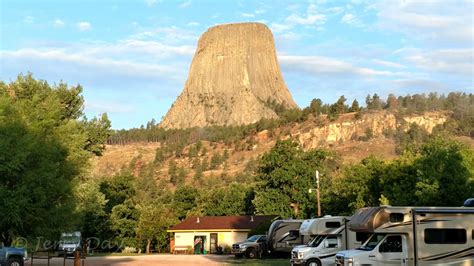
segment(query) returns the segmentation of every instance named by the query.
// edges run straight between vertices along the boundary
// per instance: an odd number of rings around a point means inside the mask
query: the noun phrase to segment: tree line
[[[356,119],[366,112],[385,110],[401,115],[443,110],[451,112],[449,129],[456,135],[474,136],[474,95],[460,92],[452,92],[446,95],[433,92],[426,94],[416,94],[397,97],[393,94],[389,94],[386,100],[381,99],[379,94],[367,95],[364,108],[355,98],[350,105],[346,103],[347,99],[342,94],[334,104],[325,103],[319,98],[312,99],[309,106],[302,109],[288,109],[272,100],[265,104],[274,111],[280,118],[274,119],[263,119],[253,124],[240,126],[211,126],[202,128],[180,129],[168,129],[160,128],[154,119],[139,128],[116,130],[108,140],[108,144],[124,144],[136,142],[157,142],[177,144],[184,146],[194,143],[199,140],[233,142],[255,133],[266,129],[271,130],[282,126],[305,121],[311,117],[320,121],[322,114],[330,121],[338,119],[341,114],[356,112]]]

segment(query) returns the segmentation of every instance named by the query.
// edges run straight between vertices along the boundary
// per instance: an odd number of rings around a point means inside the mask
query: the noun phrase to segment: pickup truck
[[[243,242],[236,243],[232,245],[232,254],[233,254],[238,258],[240,258],[244,256],[244,255],[248,258],[257,258],[258,255],[260,255],[264,254],[267,250],[267,246],[266,244],[267,240],[265,235],[253,235]]]
[[[0,247],[0,265],[3,266],[23,266],[25,261],[27,260],[27,252],[26,250],[22,248],[8,247]]]

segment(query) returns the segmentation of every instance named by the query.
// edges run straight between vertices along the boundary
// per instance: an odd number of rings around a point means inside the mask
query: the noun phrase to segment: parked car
[[[3,266],[23,266],[25,261],[27,260],[27,251],[23,248],[9,247],[5,247],[1,246],[0,249],[0,265]]]
[[[266,244],[267,240],[265,235],[253,235],[243,242],[236,243],[232,245],[232,254],[239,258],[243,257],[244,255],[248,258],[256,258],[267,251],[267,247]]]

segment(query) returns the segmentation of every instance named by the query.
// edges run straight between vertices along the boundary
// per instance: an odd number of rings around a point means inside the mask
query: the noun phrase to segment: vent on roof
[[[250,218],[250,222],[254,222],[254,217],[252,215]]]
[[[197,219],[196,223],[200,223],[200,220],[198,216]]]

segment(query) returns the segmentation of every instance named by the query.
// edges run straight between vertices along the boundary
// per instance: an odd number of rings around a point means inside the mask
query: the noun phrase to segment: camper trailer
[[[301,235],[310,235],[312,238],[308,244],[295,247],[292,251],[291,256],[291,265],[309,265],[313,266],[324,265],[335,265],[335,256],[338,251],[359,247],[367,238],[368,234],[366,233],[355,232],[347,230],[347,223],[350,219],[350,217],[337,216],[326,216],[324,217],[315,219],[307,220],[301,225],[300,232]]]
[[[359,265],[446,265],[474,265],[474,207],[399,207],[383,206],[381,207],[372,207],[359,209],[348,224],[348,228],[356,232],[367,232],[372,233],[371,237],[358,249],[339,252],[336,256],[336,265],[354,266]]]
[[[309,241],[309,235],[300,235],[300,230],[301,224],[305,221],[301,220],[296,220],[291,219],[287,220],[277,220],[272,223],[269,228],[267,236],[267,245],[270,253],[290,253],[294,246],[305,244]]]

